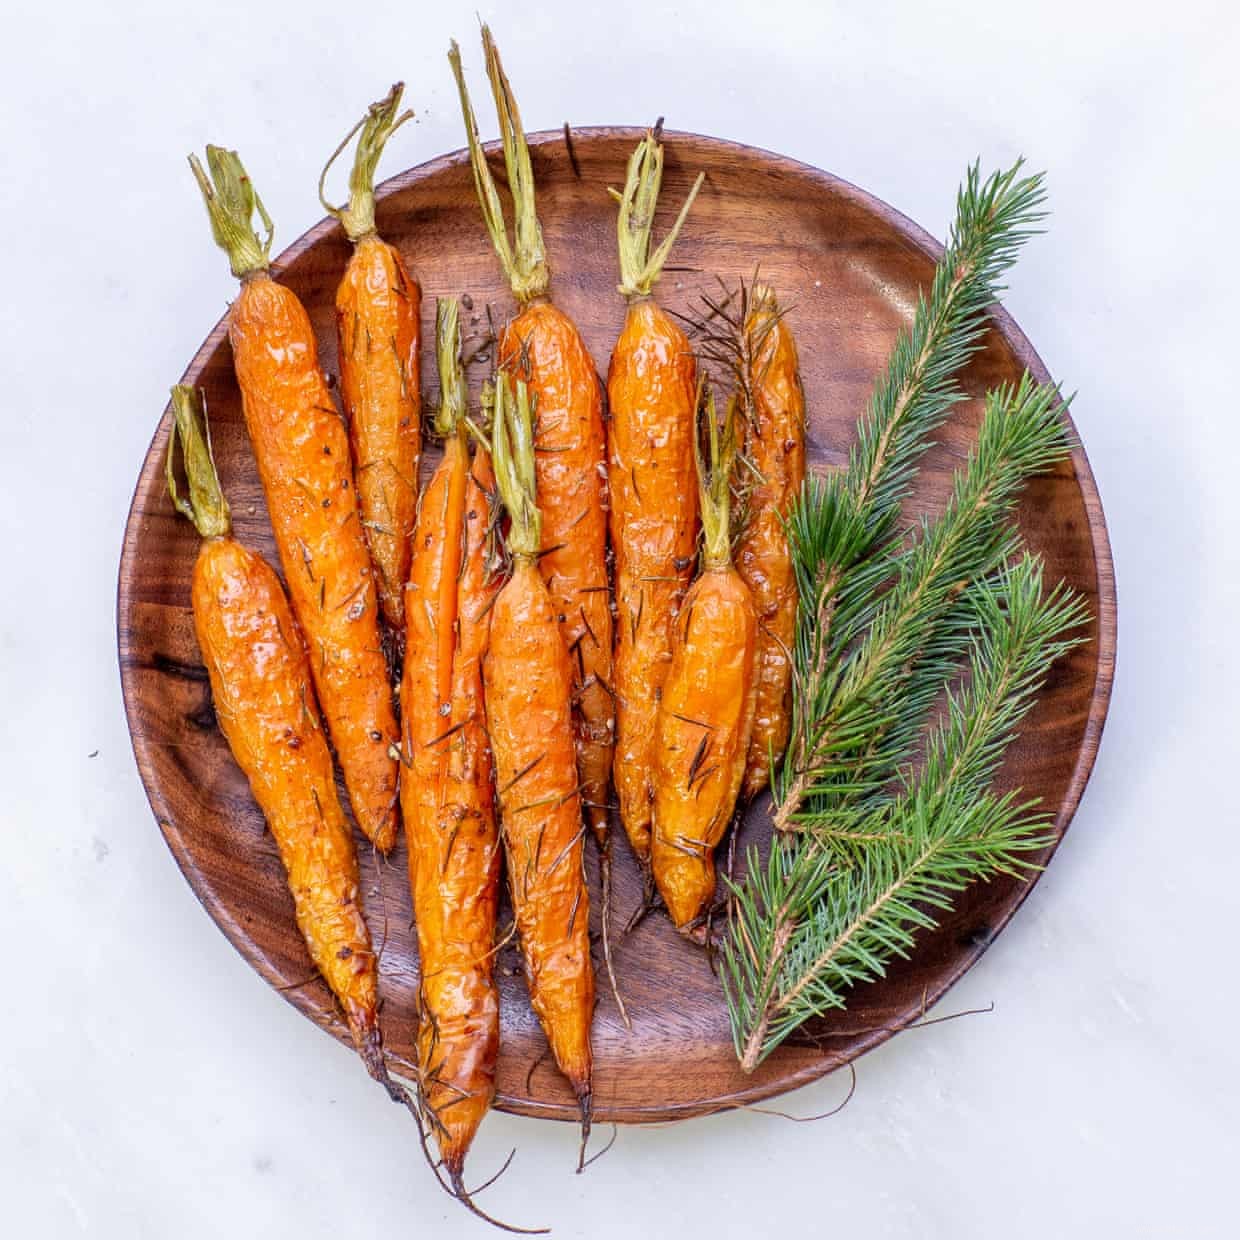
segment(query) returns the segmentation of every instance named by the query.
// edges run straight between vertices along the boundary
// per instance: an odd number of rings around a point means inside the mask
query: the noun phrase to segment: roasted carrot
[[[494,756],[509,883],[531,1001],[549,1041],[556,1062],[573,1087],[581,1109],[584,1147],[590,1124],[592,1060],[589,1034],[595,998],[588,928],[589,898],[583,873],[583,826],[571,718],[573,678],[570,654],[560,634],[555,607],[537,566],[542,534],[536,491],[532,421],[526,384],[518,380],[513,394],[506,373],[497,374],[492,438],[498,491],[511,520],[507,543],[513,567],[492,608],[490,642],[483,664],[487,717]]]
[[[210,179],[194,155],[189,160],[205,200],[214,235],[242,286],[229,314],[229,333],[247,427],[253,445],[284,574],[296,616],[309,645],[311,671],[358,824],[379,849],[386,852],[396,840],[397,729],[380,634],[373,574],[358,510],[348,437],[318,364],[316,342],[307,313],[293,292],[271,278],[268,270],[272,225],[236,153],[208,146]],[[257,210],[267,235],[261,241],[250,223]]]
[[[671,662],[659,707],[653,769],[652,863],[656,884],[675,926],[688,931],[709,910],[716,884],[713,854],[732,817],[740,788],[753,726],[755,702],[754,664],[758,624],[749,588],[731,563],[729,524],[730,474],[735,452],[735,399],[729,403],[721,440],[712,397],[708,395],[703,405],[709,445],[709,466],[697,452],[703,536],[701,572],[687,594],[675,624]]]
[[[758,794],[769,783],[772,760],[778,762],[788,742],[791,701],[791,653],[794,640],[798,593],[784,524],[805,478],[805,405],[795,341],[771,287],[755,282],[750,292],[744,318],[743,358],[747,404],[742,451],[746,460],[746,515],[736,551],[736,567],[752,591],[759,624],[755,671],[756,695],[755,720],[741,793],[748,799]]]
[[[467,1151],[494,1094],[500,1011],[493,973],[500,856],[494,808],[492,759],[486,730],[481,669],[499,577],[490,546],[493,475],[488,453],[480,448],[471,461],[457,305],[454,299],[440,299],[437,306],[437,347],[442,395],[434,429],[445,440],[444,454],[422,496],[406,598],[407,637],[402,686],[402,754],[401,795],[421,968],[419,1046],[424,1107],[452,1185],[463,1198],[462,1168]]]
[[[488,27],[482,29],[488,74],[500,119],[508,179],[515,206],[515,245],[509,243],[500,200],[479,141],[477,125],[462,74],[459,50],[453,42],[449,55],[460,93],[476,185],[487,227],[520,311],[500,332],[498,363],[512,380],[525,380],[536,412],[535,451],[537,485],[543,524],[539,563],[573,662],[576,744],[585,813],[604,855],[608,844],[608,800],[614,732],[614,707],[611,682],[612,625],[606,557],[608,500],[601,385],[589,352],[572,320],[548,301],[550,275],[537,216],[531,165],[517,106]]]
[[[341,1004],[354,1042],[369,1072],[401,1103],[406,1099],[389,1078],[384,1062],[378,1021],[377,962],[359,900],[359,873],[353,839],[338,799],[329,749],[319,719],[306,647],[276,573],[265,560],[232,537],[230,515],[213,462],[202,408],[196,390],[180,385],[172,389],[173,422],[167,457],[167,486],[175,507],[194,524],[203,539],[192,573],[192,607],[196,635],[210,681],[216,718],[276,841],[294,901],[296,921],[314,963]],[[188,495],[179,491],[174,461],[179,446],[188,483]]]
[[[625,188],[619,198],[618,227],[621,279],[618,291],[629,301],[624,326],[612,354],[608,376],[608,447],[611,500],[610,527],[614,559],[617,618],[613,671],[617,721],[614,778],[622,822],[639,863],[649,870],[652,789],[650,764],[659,699],[670,662],[674,619],[692,579],[698,531],[698,510],[694,471],[696,364],[689,341],[674,319],[653,300],[652,290],[704,177],[699,176],[668,235],[652,255],[650,249],[651,228],[662,176],[663,147],[649,131],[629,159]]]
[[[319,194],[325,208],[340,221],[354,249],[336,294],[336,317],[342,401],[348,420],[356,474],[359,514],[376,572],[375,583],[382,614],[395,635],[403,633],[403,603],[417,503],[417,482],[421,445],[420,414],[420,286],[411,276],[398,250],[381,239],[376,231],[373,185],[376,166],[389,136],[413,113],[399,113],[404,84],[396,83],[385,98],[373,104],[329,160],[320,179]],[[347,207],[334,207],[324,196],[324,180],[334,160],[359,130]]]

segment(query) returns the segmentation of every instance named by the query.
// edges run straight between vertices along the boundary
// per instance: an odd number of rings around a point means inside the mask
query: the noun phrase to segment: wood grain
[[[699,169],[708,177],[659,292],[669,309],[690,310],[699,292],[760,270],[792,309],[809,409],[811,469],[826,470],[844,462],[859,413],[941,250],[931,238],[897,212],[844,181],[776,155],[694,135],[668,134],[664,202],[678,204]],[[216,726],[190,617],[189,579],[199,539],[165,497],[162,469],[169,420],[164,412],[139,475],[125,536],[118,588],[118,641],[124,697],[138,765],[157,821],[187,880],[224,933],[260,974],[321,1027],[347,1042],[345,1025],[300,942],[276,849]],[[594,1023],[596,1118],[638,1123],[691,1116],[757,1101],[817,1078],[885,1040],[917,1017],[977,960],[1028,894],[1028,884],[1005,879],[970,888],[944,922],[881,982],[855,991],[848,1010],[782,1047],[750,1078],[737,1067],[719,987],[702,954],[654,915],[618,947],[616,963],[635,1028],[627,1034],[603,985]],[[1107,709],[1115,656],[1116,598],[1103,509],[1080,443],[1069,461],[1028,488],[1018,518],[1030,545],[1045,556],[1049,579],[1063,578],[1090,601],[1095,618],[1091,640],[1056,666],[1005,766],[1002,781],[1043,799],[1062,838],[1093,765]],[[577,321],[601,370],[622,324],[609,185],[619,185],[639,129],[575,130],[576,176],[561,133],[534,135],[531,145],[556,301]],[[467,159],[460,151],[395,177],[379,191],[378,230],[399,248],[424,287],[424,340],[432,339],[435,296],[470,294],[465,331],[482,332],[489,301],[499,322],[513,309],[480,221]],[[366,912],[381,952],[384,1032],[393,1069],[408,1072],[415,1056],[412,1020],[418,973],[403,855],[383,863],[359,836]],[[219,466],[239,537],[275,561],[272,538],[242,418],[223,322],[213,329],[181,380],[205,388]],[[501,953],[502,1039],[497,1106],[521,1114],[571,1120],[577,1114],[569,1088],[553,1067],[510,947]],[[910,512],[936,512],[976,432],[984,390],[1029,368],[1039,380],[1049,376],[1025,336],[998,308],[984,348],[962,377],[971,399],[957,410],[926,459]],[[337,372],[332,300],[350,248],[336,222],[325,220],[285,251],[274,267],[308,306],[328,374]],[[617,822],[616,920],[622,925],[641,898],[638,872]],[[741,843],[763,840],[770,828],[764,799],[749,812]]]

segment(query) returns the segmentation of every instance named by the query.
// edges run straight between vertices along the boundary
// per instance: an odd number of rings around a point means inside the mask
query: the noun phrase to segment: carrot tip
[[[580,1086],[575,1085],[581,1117],[581,1132],[578,1162],[576,1169],[577,1174],[583,1173],[586,1163],[585,1156],[590,1134],[592,1122],[592,1091],[591,1086],[587,1083]]]
[[[400,1105],[408,1105],[409,1100],[405,1092],[389,1073],[384,1056],[379,1029],[375,1027],[354,1036],[359,1053],[369,1075],[383,1087],[392,1101]]]

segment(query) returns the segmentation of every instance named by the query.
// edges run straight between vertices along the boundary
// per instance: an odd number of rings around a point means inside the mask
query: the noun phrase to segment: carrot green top
[[[482,26],[482,34],[487,70],[500,122],[506,173],[514,205],[514,241],[510,244],[502,204],[480,142],[477,123],[463,75],[458,44],[452,40],[448,55],[457,86],[464,118],[475,184],[486,227],[517,301],[522,305],[548,294],[550,276],[541,229],[537,218],[532,168],[519,111],[488,26]]]
[[[533,423],[527,387],[523,380],[517,380],[514,397],[506,373],[501,370],[495,380],[492,436],[494,469],[500,498],[512,521],[506,543],[513,558],[533,559],[539,552],[541,541],[541,514],[537,505],[533,443]]]
[[[457,299],[440,297],[436,304],[436,347],[441,396],[434,418],[434,429],[438,435],[446,437],[465,429],[469,399],[461,354],[461,334]]]
[[[204,539],[227,537],[231,531],[230,510],[221,488],[213,457],[202,398],[197,389],[186,385],[177,385],[171,389],[173,422],[170,433],[165,464],[165,476],[169,495],[176,509],[190,520]],[[177,487],[174,457],[179,443],[188,485],[188,498],[181,495]]]
[[[189,163],[203,196],[216,242],[228,254],[232,273],[240,279],[254,272],[267,270],[274,229],[272,222],[237,153],[209,144],[205,150],[210,178],[194,153],[189,156]],[[267,233],[261,241],[251,222],[256,211]]]
[[[672,247],[704,180],[705,174],[699,173],[672,227],[653,255],[649,254],[653,219],[661,184],[664,158],[663,147],[659,139],[661,120],[653,131],[649,130],[629,158],[625,185],[622,193],[610,191],[619,204],[617,224],[621,278],[618,291],[627,298],[648,296],[657,282]]]
[[[387,141],[397,128],[414,115],[411,110],[399,111],[404,85],[397,81],[383,99],[371,104],[366,114],[356,123],[330,157],[321,174],[318,187],[320,201],[326,210],[340,221],[349,239],[355,242],[375,232],[374,197],[374,179],[377,165]],[[347,206],[335,207],[325,197],[325,180],[332,165],[360,129],[360,134],[349,179],[349,201]]]
[[[702,565],[704,570],[723,567],[731,562],[730,533],[730,486],[732,469],[736,454],[736,395],[729,399],[722,427],[718,423],[713,392],[707,387],[699,392],[698,416],[706,422],[709,460],[704,460],[700,435],[694,438],[699,487],[703,541]]]

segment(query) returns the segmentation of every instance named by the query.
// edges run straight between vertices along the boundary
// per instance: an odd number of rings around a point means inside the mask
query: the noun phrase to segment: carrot
[[[515,205],[515,246],[510,246],[498,194],[479,142],[477,125],[462,74],[458,47],[453,43],[449,54],[461,98],[477,190],[487,227],[520,310],[501,331],[498,358],[510,381],[525,380],[536,412],[535,461],[542,530],[539,564],[573,660],[576,745],[587,819],[605,856],[608,843],[608,794],[614,733],[614,709],[611,684],[612,625],[606,557],[608,501],[601,385],[585,343],[572,321],[548,300],[550,275],[536,212],[531,165],[517,106],[488,27],[482,29],[488,72],[501,122],[506,167]]]
[[[769,784],[772,760],[778,761],[788,742],[791,706],[791,654],[795,633],[798,592],[784,523],[805,478],[805,405],[795,342],[771,287],[755,283],[749,296],[743,325],[748,413],[745,423],[743,451],[753,480],[747,491],[747,516],[737,545],[736,567],[751,589],[759,621],[758,647],[755,662],[756,708],[742,791],[749,800]]]
[[[499,1007],[493,972],[500,855],[494,809],[492,759],[486,731],[481,670],[498,578],[489,555],[491,494],[495,488],[489,455],[481,448],[471,462],[456,300],[438,300],[437,337],[442,396],[434,427],[445,440],[444,455],[422,495],[406,599],[407,640],[401,693],[404,767],[401,777],[401,797],[421,966],[419,1046],[424,1103],[448,1175],[459,1196],[466,1197],[462,1181],[463,1160],[493,1097],[499,1036]]]
[[[590,1034],[595,991],[588,930],[589,900],[583,872],[583,826],[571,718],[573,676],[570,655],[560,634],[555,607],[537,565],[542,535],[536,492],[532,422],[526,385],[518,379],[514,396],[503,370],[496,379],[493,437],[494,462],[499,493],[512,521],[507,541],[513,572],[497,596],[492,612],[490,642],[483,665],[487,717],[494,756],[510,890],[532,1004],[546,1034],[556,1062],[574,1089],[582,1113],[582,1150],[590,1127],[592,1062]]]
[[[614,777],[622,822],[638,861],[649,870],[652,787],[650,766],[659,699],[670,662],[673,622],[692,577],[698,530],[697,496],[694,481],[696,362],[686,334],[650,295],[704,177],[698,177],[672,229],[653,255],[649,254],[651,228],[662,175],[663,147],[649,131],[631,156],[619,210],[620,293],[629,300],[624,326],[612,354],[608,376],[608,445],[611,498],[610,521],[618,618],[613,659],[617,726]]]
[[[323,206],[340,221],[354,249],[337,290],[336,311],[341,393],[349,427],[356,473],[359,513],[376,572],[375,582],[382,615],[395,634],[404,633],[403,603],[417,503],[417,482],[421,445],[420,418],[420,286],[410,275],[398,250],[382,240],[376,232],[373,188],[374,172],[387,139],[413,112],[399,113],[403,84],[397,82],[385,98],[373,104],[329,160],[318,185]],[[360,133],[350,181],[350,199],[347,207],[334,207],[324,198],[323,183],[333,162],[358,129]]]
[[[229,333],[244,411],[293,608],[309,646],[311,671],[359,827],[382,852],[392,848],[396,831],[397,763],[394,754],[398,735],[380,634],[373,576],[355,494],[348,436],[320,370],[315,339],[308,316],[294,293],[270,278],[267,265],[273,227],[236,153],[208,146],[210,180],[194,155],[189,160],[205,200],[216,242],[224,249],[242,286],[229,314]],[[267,233],[261,242],[250,222],[256,209]]]
[[[172,388],[173,422],[166,465],[167,486],[175,507],[194,524],[203,539],[192,573],[192,607],[196,634],[209,677],[217,720],[276,841],[294,901],[296,921],[312,959],[342,1007],[352,1038],[370,1074],[400,1103],[406,1100],[386,1072],[378,1023],[377,962],[359,900],[359,873],[353,839],[338,799],[329,749],[319,720],[306,647],[276,573],[264,559],[232,538],[230,515],[212,459],[202,408],[196,390],[182,386]],[[179,446],[188,482],[188,497],[178,491],[173,459]]]
[[[753,725],[755,704],[754,659],[757,643],[757,620],[750,590],[730,561],[729,478],[735,453],[735,400],[729,403],[721,445],[713,398],[708,395],[704,405],[710,449],[709,468],[697,453],[703,531],[702,570],[686,596],[675,624],[671,662],[659,707],[653,769],[652,864],[657,887],[677,928],[688,931],[708,910],[715,891],[714,851],[731,819],[741,785]]]

